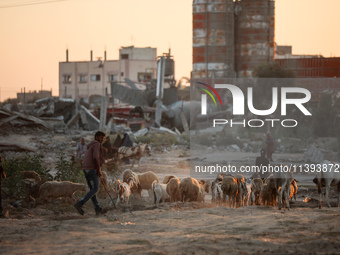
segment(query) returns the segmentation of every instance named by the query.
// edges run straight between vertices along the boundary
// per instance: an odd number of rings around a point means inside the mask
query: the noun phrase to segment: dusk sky
[[[184,76],[189,78],[192,67],[192,0],[0,0],[0,32],[1,36],[0,49],[0,100],[16,97],[16,92],[20,92],[21,88],[25,87],[26,91],[41,90],[41,80],[43,80],[43,90],[53,90],[53,95],[58,97],[58,62],[65,61],[66,49],[69,48],[69,61],[81,61],[90,59],[90,53],[92,49],[94,58],[103,57],[106,48],[108,60],[118,59],[118,51],[121,46],[150,47],[157,47],[157,54],[161,55],[170,48],[176,64],[175,75],[177,80]],[[340,0],[276,0],[275,9],[275,40],[278,45],[293,45],[293,54],[320,54],[326,57],[340,57],[340,35],[337,28],[340,23]]]

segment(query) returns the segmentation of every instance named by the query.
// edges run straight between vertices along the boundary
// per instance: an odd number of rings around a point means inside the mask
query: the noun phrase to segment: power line
[[[45,4],[58,2],[67,1],[69,0],[48,0],[46,1],[42,1],[38,2],[36,1],[32,2],[22,3],[7,5],[0,5],[0,8],[9,8],[25,6],[34,5]]]

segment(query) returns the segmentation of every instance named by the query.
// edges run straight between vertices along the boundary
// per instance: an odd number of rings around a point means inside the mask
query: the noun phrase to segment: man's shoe
[[[74,206],[77,210],[79,214],[84,215],[84,209],[83,211],[82,206],[78,205],[80,204],[75,203]]]
[[[100,210],[96,210],[96,214],[97,216],[105,214],[107,211],[107,209],[104,209],[100,208]]]

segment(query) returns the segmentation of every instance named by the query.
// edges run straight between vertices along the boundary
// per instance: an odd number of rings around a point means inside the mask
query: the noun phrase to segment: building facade
[[[104,60],[99,59],[94,61],[91,53],[90,61],[68,61],[68,49],[66,52],[66,62],[59,62],[59,96],[63,98],[82,99],[86,102],[90,102],[91,97],[103,96],[111,93],[111,82],[115,81],[120,82],[124,82],[126,78],[136,82],[145,82],[156,78],[157,66],[157,49],[149,47],[143,48],[137,48],[133,46],[119,48],[119,60],[106,60],[106,52],[104,52]]]
[[[275,39],[275,19],[274,15],[275,3],[273,0],[218,0],[214,1],[206,0],[193,0],[193,68],[191,76],[193,82],[197,81],[211,83],[224,80],[228,78],[236,78],[251,77],[254,68],[260,64],[274,62]]]

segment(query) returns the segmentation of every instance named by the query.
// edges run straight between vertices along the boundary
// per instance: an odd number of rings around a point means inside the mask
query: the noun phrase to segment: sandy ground
[[[7,218],[0,219],[0,254],[340,254],[340,210],[335,205],[337,195],[334,190],[330,195],[333,208],[327,208],[325,202],[322,210],[318,209],[317,192],[314,185],[309,182],[301,186],[298,192],[297,201],[292,203],[291,210],[278,210],[277,207],[253,206],[238,208],[230,208],[210,203],[211,195],[207,194],[205,203],[163,203],[157,208],[152,204],[146,192],[143,192],[143,199],[132,198],[130,207],[120,206],[115,210],[108,199],[103,199],[99,202],[109,210],[105,215],[99,216],[95,215],[91,202],[85,205],[85,216],[80,216],[70,204],[54,204],[42,205],[32,209],[17,209],[5,204]],[[166,174],[175,174],[181,178],[189,175],[189,152],[183,149],[169,149],[155,151],[151,158],[143,159],[140,172],[152,170],[157,173],[161,181]],[[258,155],[244,155],[249,161]],[[83,194],[77,194],[78,198]]]

